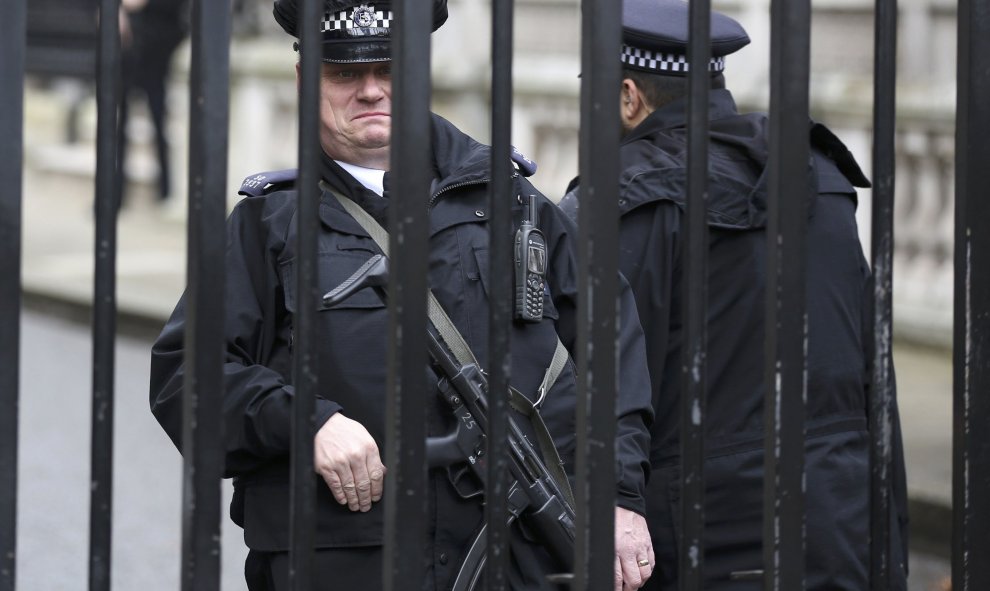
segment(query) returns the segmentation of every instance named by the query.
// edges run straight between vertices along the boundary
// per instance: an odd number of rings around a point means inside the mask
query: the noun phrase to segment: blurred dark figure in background
[[[118,133],[119,143],[117,174],[122,205],[126,188],[126,176],[125,171],[127,145],[126,141],[129,110],[128,99],[135,91],[139,91],[146,100],[155,131],[155,143],[158,165],[158,199],[163,203],[171,193],[170,178],[169,147],[166,135],[166,85],[174,52],[188,32],[188,0],[121,0],[120,21],[122,52],[122,95]]]

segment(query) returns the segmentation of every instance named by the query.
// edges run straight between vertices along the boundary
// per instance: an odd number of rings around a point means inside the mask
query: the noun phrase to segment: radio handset
[[[547,267],[547,253],[546,240],[543,234],[538,228],[537,200],[534,195],[529,195],[528,212],[516,233],[514,254],[515,270],[515,303],[514,318],[523,322],[539,322],[543,320],[544,284]]]

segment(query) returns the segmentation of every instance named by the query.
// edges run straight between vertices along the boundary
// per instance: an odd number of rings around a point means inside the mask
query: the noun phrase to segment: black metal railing
[[[773,2],[771,15],[771,181],[768,232],[764,525],[765,589],[804,589],[805,568],[804,443],[808,324],[804,298],[806,201],[784,198],[807,192],[810,1]],[[595,475],[614,473],[619,134],[617,122],[621,12],[613,0],[583,0],[580,175],[583,202],[579,223],[576,590],[612,588],[615,481]],[[421,0],[395,0],[384,588],[398,591],[421,574],[426,529],[426,427],[422,368],[426,362],[429,154],[422,144],[429,137],[431,4]],[[182,590],[218,590],[219,581],[220,480],[223,472],[221,390],[231,3],[194,0],[190,127],[187,367],[184,390]],[[962,0],[959,4],[955,279],[955,375],[953,589],[990,589],[990,563],[977,555],[990,545],[990,4],[986,0]],[[874,277],[871,341],[871,589],[888,589],[891,581],[892,287],[897,0],[876,0],[872,263]],[[27,0],[10,0],[0,21],[0,591],[16,588],[20,288],[24,92]],[[97,72],[96,270],[93,301],[92,488],[90,526],[89,589],[110,590],[112,510],[116,219],[121,187],[115,181],[121,46],[115,17],[101,19]],[[299,249],[292,438],[292,589],[311,589],[316,483],[313,477],[314,404],[318,390],[315,321],[320,296],[315,253],[318,233],[320,43],[315,29],[302,26],[299,136]],[[707,237],[708,81],[705,75],[690,76],[689,196],[686,220],[686,302],[682,410],[682,549],[680,570],[683,589],[702,589],[703,561]],[[513,0],[492,0],[492,182],[490,208],[492,293],[509,294]],[[506,588],[506,401],[494,396],[489,407],[488,582],[490,590]],[[512,305],[499,299],[490,308],[489,375],[494,392],[504,391],[511,375],[509,332]],[[691,72],[705,73],[709,61],[709,0],[694,0],[691,6]],[[323,0],[300,0],[301,22],[317,22]],[[101,15],[116,15],[120,0],[100,0]]]
[[[871,479],[870,580],[872,589],[886,589],[890,587],[892,554],[890,533],[892,500],[893,386],[892,348],[893,342],[892,310],[893,234],[896,112],[897,0],[876,0],[874,119],[873,154],[872,265],[873,276],[872,325],[867,333],[874,338],[866,345],[872,348],[873,362],[869,406],[869,429],[871,437]]]
[[[0,80],[5,81],[0,86],[0,155],[0,174],[6,181],[4,190],[0,191],[0,253],[0,276],[5,278],[0,284],[0,366],[0,475],[0,591],[13,591],[15,587],[17,552],[17,501],[20,335],[21,293],[20,282],[21,277],[23,128],[25,53],[27,0],[14,0],[5,6],[5,18],[0,19]]]
[[[990,79],[990,3],[985,0],[962,0],[958,6],[958,53],[956,143],[956,196],[954,348],[953,501],[952,590],[967,591],[990,588],[990,562],[981,557],[990,543],[990,439],[985,427],[990,421],[990,259],[990,236],[986,221],[990,212],[987,189],[990,179]]]
[[[685,258],[691,262],[686,269],[683,300],[685,304],[684,323],[684,341],[681,371],[682,375],[681,424],[681,489],[682,551],[678,571],[682,589],[689,591],[703,590],[704,547],[703,543],[705,482],[704,475],[705,452],[704,437],[707,373],[708,261],[709,235],[707,223],[709,126],[709,86],[708,65],[711,53],[710,0],[695,0],[690,6],[689,87],[688,126],[688,194],[685,219]]]
[[[320,296],[316,260],[318,232],[319,183],[319,82],[322,51],[315,27],[300,26],[300,41],[299,145],[299,179],[296,289],[297,293],[296,346],[293,361],[293,383],[295,387],[293,405],[291,447],[290,554],[289,585],[292,590],[311,589],[314,582],[313,548],[315,537],[316,507],[316,482],[312,479],[314,450],[312,442],[316,395],[319,387],[316,351],[318,339],[316,319]],[[304,0],[299,3],[299,23],[316,23],[321,17],[322,1]]]
[[[390,251],[392,258],[389,286],[389,374],[386,403],[386,461],[392,481],[386,491],[385,554],[385,590],[400,591],[405,581],[415,581],[422,575],[423,555],[415,550],[424,547],[426,524],[425,412],[427,395],[422,377],[427,358],[426,336],[427,312],[428,207],[432,167],[430,151],[424,148],[424,141],[431,137],[429,115],[430,85],[423,82],[430,79],[430,33],[432,29],[432,4],[415,0],[401,0],[395,5],[398,28],[393,39],[393,120],[391,150],[391,166],[395,195],[403,195],[389,206]]]
[[[102,25],[99,30],[97,69],[97,149],[96,182],[94,201],[96,218],[94,287],[92,321],[93,347],[92,380],[90,537],[89,570],[89,590],[94,591],[109,591],[111,585],[113,480],[114,368],[116,333],[116,297],[117,211],[121,189],[115,173],[118,146],[117,129],[118,106],[121,94],[121,59],[120,36],[117,26],[118,0],[101,0],[99,7]]]
[[[491,121],[492,143],[492,180],[488,202],[489,216],[489,281],[493,293],[509,294],[513,291],[510,279],[513,275],[511,228],[511,209],[516,193],[511,176],[511,145],[514,0],[492,0],[492,116]],[[488,467],[486,498],[487,550],[486,564],[488,588],[493,591],[508,589],[507,569],[509,565],[508,553],[503,550],[508,546],[509,529],[507,522],[509,511],[507,495],[509,487],[509,458],[505,443],[508,435],[508,399],[502,396],[489,396],[487,449]],[[512,301],[508,298],[494,298],[489,309],[489,392],[508,392],[511,374],[510,330],[512,319]]]
[[[577,316],[577,424],[575,578],[572,588],[580,591],[612,588],[613,583],[615,480],[601,475],[614,475],[615,415],[618,378],[615,351],[617,330],[618,218],[619,140],[618,91],[620,84],[621,12],[612,0],[583,0],[582,5],[582,65],[579,167],[582,202],[578,223],[579,294]]]
[[[183,591],[204,591],[218,588],[220,577],[221,480],[223,473],[225,450],[222,440],[224,429],[222,417],[223,399],[216,394],[223,391],[225,271],[226,234],[224,230],[226,211],[229,52],[231,21],[229,1],[199,1],[192,4],[191,20],[192,60],[191,74],[187,245],[187,286],[188,316],[184,327],[186,378],[183,384],[183,489],[181,587]]]
[[[807,192],[807,165],[810,154],[809,138],[810,0],[797,0],[792,2],[774,2],[771,8],[769,203],[767,229],[767,286],[765,378],[767,389],[764,407],[764,472],[763,535],[764,589],[771,591],[804,589],[805,564],[805,418],[808,327],[805,298],[807,201],[793,197]]]

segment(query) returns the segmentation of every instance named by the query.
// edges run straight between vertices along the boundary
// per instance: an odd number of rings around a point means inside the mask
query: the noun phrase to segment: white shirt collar
[[[341,167],[368,189],[382,197],[384,190],[384,175],[385,171],[363,167],[336,160]]]

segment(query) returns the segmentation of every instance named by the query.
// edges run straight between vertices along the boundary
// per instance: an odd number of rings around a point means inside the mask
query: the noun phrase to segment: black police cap
[[[686,76],[689,68],[687,57],[689,37],[689,2],[682,0],[623,0],[623,35],[622,60],[627,68],[665,75]],[[747,45],[751,41],[742,26],[732,18],[711,10],[711,59],[708,70],[713,74],[721,72],[724,68],[725,57]]]
[[[323,61],[339,63],[352,63],[386,61],[391,60],[391,30],[394,25],[394,14],[389,0],[323,0],[324,8],[319,23],[312,23],[322,33]],[[287,33],[299,38],[298,5],[303,0],[274,0],[273,17]],[[447,0],[433,0],[433,32],[447,21]]]

